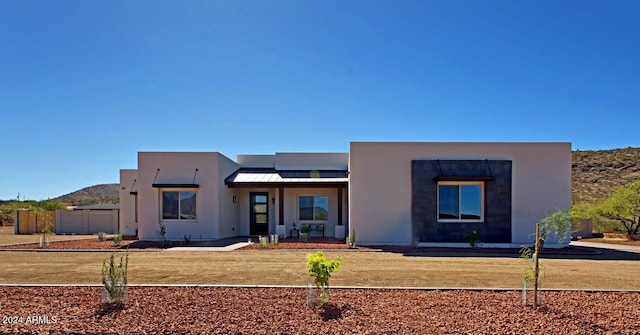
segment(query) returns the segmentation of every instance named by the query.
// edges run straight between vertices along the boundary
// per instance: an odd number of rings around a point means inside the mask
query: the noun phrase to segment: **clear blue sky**
[[[288,1],[284,0],[214,1],[56,1],[4,0],[0,2],[0,100],[1,130],[0,199],[16,198],[18,192],[32,200],[51,198],[94,184],[118,182],[119,168],[135,168],[137,151],[219,151],[233,159],[237,154],[291,151],[347,152],[351,141],[571,141],[575,150],[640,147],[640,1],[473,1],[377,1]]]

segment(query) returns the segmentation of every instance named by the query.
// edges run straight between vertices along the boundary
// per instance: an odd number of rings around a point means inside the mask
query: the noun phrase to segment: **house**
[[[125,235],[138,235],[141,240],[156,240],[160,222],[166,226],[168,239],[181,239],[188,235],[195,239],[218,239],[227,237],[276,234],[283,236],[295,235],[301,224],[316,224],[324,230],[325,236],[343,239],[351,227],[356,230],[359,244],[438,245],[465,243],[464,235],[476,230],[484,244],[512,246],[532,241],[535,223],[551,211],[571,207],[571,143],[440,143],[418,142],[351,142],[349,153],[276,153],[272,155],[238,155],[235,161],[217,152],[139,152],[137,170],[120,170],[120,230]]]

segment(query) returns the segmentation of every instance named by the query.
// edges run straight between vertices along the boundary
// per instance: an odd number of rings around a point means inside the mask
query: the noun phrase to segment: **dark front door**
[[[268,193],[264,192],[250,192],[250,235],[268,235]]]

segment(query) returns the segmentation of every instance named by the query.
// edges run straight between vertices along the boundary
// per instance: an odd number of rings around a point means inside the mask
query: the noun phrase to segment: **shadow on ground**
[[[477,248],[416,248],[412,250],[405,250],[401,251],[391,247],[390,248],[380,247],[381,251],[399,252],[408,257],[451,257],[514,258],[520,258],[519,249]],[[640,253],[627,252],[601,248],[589,247],[570,246],[560,249],[543,249],[540,255],[541,258],[552,259],[567,259],[590,260],[640,260]]]

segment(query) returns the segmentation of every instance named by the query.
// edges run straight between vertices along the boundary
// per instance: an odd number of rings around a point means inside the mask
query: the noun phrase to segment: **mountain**
[[[640,148],[628,148],[624,149],[601,150],[595,151],[574,151],[572,154],[572,195],[574,203],[592,203],[608,196],[617,188],[625,186],[632,182],[640,179]]]
[[[119,184],[103,184],[87,187],[77,191],[52,199],[53,200],[72,205],[83,205],[103,203],[119,203]]]

